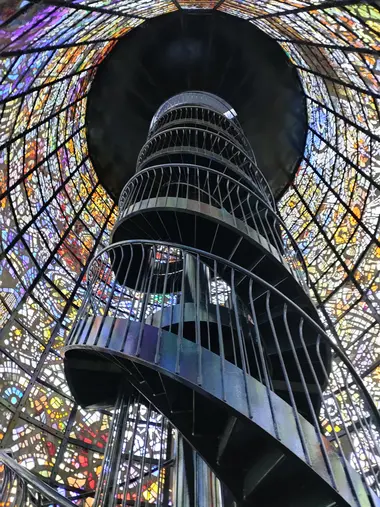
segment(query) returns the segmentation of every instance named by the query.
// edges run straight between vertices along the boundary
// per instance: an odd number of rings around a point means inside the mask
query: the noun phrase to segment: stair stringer
[[[140,322],[108,317],[93,317],[85,320],[77,327],[64,351],[66,364],[70,365],[70,355],[74,351],[83,353],[83,361],[86,362],[86,353],[95,353],[103,357],[105,364],[110,361],[116,362],[127,375],[126,379],[166,416],[200,454],[216,474],[231,490],[239,499],[241,492],[236,488],[211,456],[202,453],[195,435],[187,434],[181,426],[181,419],[175,417],[160,399],[154,390],[136,374],[140,365],[170,378],[208,398],[211,403],[216,403],[236,417],[250,422],[255,430],[259,432],[263,439],[268,439],[287,456],[298,461],[306,474],[313,474],[321,489],[325,489],[338,506],[372,507],[379,504],[377,497],[371,494],[372,502],[358,473],[347,464],[343,465],[342,460],[325,438],[323,441],[334,476],[335,486],[326,466],[314,427],[299,414],[304,439],[301,441],[291,406],[253,377],[244,374],[240,368],[227,361],[222,365],[220,356],[188,340],[169,332]],[[349,469],[350,483],[344,469]],[[306,453],[310,459],[310,464],[307,463]]]

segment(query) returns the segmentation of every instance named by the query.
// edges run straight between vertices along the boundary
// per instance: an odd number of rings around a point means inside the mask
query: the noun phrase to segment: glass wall
[[[86,97],[97,67],[119,38],[148,18],[179,9],[215,9],[246,19],[277,40],[299,72],[307,100],[309,127],[305,152],[293,185],[285,192],[278,206],[305,257],[311,278],[314,297],[333,339],[341,343],[380,406],[379,325],[380,212],[379,111],[379,88],[380,10],[370,3],[347,1],[325,3],[317,0],[109,0],[43,1],[5,0],[0,7],[0,221],[0,353],[0,437],[5,447],[11,447],[18,461],[73,494],[96,487],[111,414],[87,412],[76,406],[65,383],[60,351],[83,297],[86,281],[85,270],[94,252],[106,245],[115,219],[115,205],[98,182],[88,154],[85,123]]]

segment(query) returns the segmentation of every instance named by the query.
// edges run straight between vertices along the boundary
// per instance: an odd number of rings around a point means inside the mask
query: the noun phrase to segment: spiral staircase
[[[97,254],[88,270],[88,293],[65,348],[65,373],[76,402],[87,407],[115,407],[121,389],[124,401],[132,400],[136,393],[162,413],[199,454],[223,484],[223,507],[244,506],[289,507],[380,506],[376,493],[377,472],[370,453],[379,427],[378,414],[358,375],[354,372],[342,350],[327,337],[308,293],[307,271],[300,251],[278,215],[271,189],[260,171],[232,107],[214,95],[196,91],[183,93],[165,101],[152,120],[147,140],[139,155],[136,173],[126,185],[120,197],[119,214],[110,246]],[[107,506],[124,502],[108,494]],[[361,457],[354,444],[361,438]],[[155,504],[166,507],[162,499]],[[202,507],[193,499],[190,504]]]

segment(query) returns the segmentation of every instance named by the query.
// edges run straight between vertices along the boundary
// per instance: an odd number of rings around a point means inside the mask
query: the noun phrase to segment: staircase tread
[[[263,485],[248,489],[245,494],[258,499],[269,494],[274,485],[270,482],[270,475],[280,484],[282,477],[277,477],[276,469],[281,470],[281,452],[297,471],[293,476],[290,468],[284,468],[292,480],[284,481],[287,474],[283,474],[284,487],[290,496],[295,481],[302,476],[304,481],[317,485],[323,498],[333,499],[339,495],[332,488],[321,457],[317,457],[312,446],[320,447],[311,424],[300,415],[304,432],[309,427],[307,444],[314,454],[318,467],[313,469],[306,463],[290,406],[273,392],[270,396],[273,412],[269,408],[267,390],[259,381],[251,377],[247,378],[249,393],[250,405],[246,404],[242,371],[236,366],[225,361],[224,372],[226,383],[225,400],[220,389],[220,359],[217,354],[202,348],[202,366],[205,370],[200,384],[193,359],[199,345],[182,337],[179,367],[177,371],[176,350],[179,338],[164,329],[160,334],[160,361],[155,362],[155,341],[157,337],[157,329],[145,324],[140,342],[139,357],[135,355],[133,343],[139,339],[140,322],[132,322],[129,329],[127,353],[119,353],[118,336],[111,336],[108,348],[112,348],[114,339],[119,360],[122,356],[131,374],[128,380],[164,414],[169,417],[190,444],[196,448],[205,460],[228,486],[236,497],[243,501],[244,479],[248,488],[248,480],[256,473],[256,482]],[[270,472],[265,480],[260,479],[256,472],[266,445],[275,447],[280,454],[279,463],[269,463]],[[174,413],[170,410],[182,408],[188,415],[192,408],[194,390],[199,396],[194,427],[190,417]],[[227,440],[222,460],[219,460],[223,435],[227,422],[233,427]],[[281,442],[277,439],[273,424],[274,413]],[[353,505],[350,500],[341,498],[341,506]],[[169,396],[154,396],[154,391],[162,393],[162,386]],[[228,418],[236,416],[237,422],[233,424]],[[146,377],[149,381],[141,385],[140,379]],[[175,403],[170,407],[169,402]]]

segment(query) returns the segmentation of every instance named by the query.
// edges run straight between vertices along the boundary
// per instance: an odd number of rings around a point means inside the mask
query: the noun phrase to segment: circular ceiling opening
[[[150,123],[159,106],[173,95],[188,90],[200,90],[213,93],[226,100],[237,113],[239,121],[253,148],[259,168],[266,176],[276,197],[280,194],[292,179],[303,153],[307,126],[307,119],[304,94],[296,71],[279,45],[249,22],[219,12],[203,13],[199,12],[178,12],[159,17],[146,22],[123,37],[100,66],[91,87],[88,98],[87,117],[89,152],[100,181],[114,198],[118,198],[122,188],[135,171],[136,159],[148,133]]]

